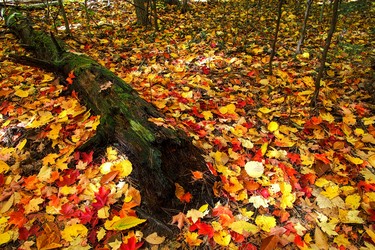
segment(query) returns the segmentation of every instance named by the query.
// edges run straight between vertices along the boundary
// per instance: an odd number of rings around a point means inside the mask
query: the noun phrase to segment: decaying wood
[[[148,119],[151,118],[164,117],[153,105],[140,98],[137,92],[116,75],[85,55],[67,52],[65,44],[44,33],[33,30],[31,26],[26,20],[21,18],[21,20],[7,21],[8,26],[33,53],[36,59],[34,63],[40,61],[49,64],[53,69],[57,69],[66,76],[72,71],[76,77],[71,87],[75,90],[88,108],[101,117],[101,122],[95,137],[88,142],[89,147],[98,146],[102,147],[110,143],[127,154],[133,165],[133,171],[132,176],[141,192],[142,198],[142,204],[140,208],[143,213],[165,222],[169,220],[170,212],[174,213],[185,206],[175,196],[175,183],[179,184],[193,195],[193,199],[187,207],[197,207],[207,202],[212,204],[212,189],[207,181],[192,181],[191,171],[202,171],[207,173],[207,169],[200,149],[194,146],[184,132],[156,125]]]

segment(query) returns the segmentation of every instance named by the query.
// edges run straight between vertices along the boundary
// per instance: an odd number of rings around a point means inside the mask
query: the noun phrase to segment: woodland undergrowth
[[[156,232],[147,236],[141,232],[146,222],[138,217],[135,211],[142,198],[131,175],[132,164],[125,156],[118,153],[115,145],[107,148],[103,154],[94,156],[92,152],[80,152],[76,149],[94,135],[100,119],[84,107],[76,93],[67,90],[70,81],[74,81],[74,75],[64,78],[37,68],[15,63],[10,57],[27,53],[12,35],[2,26],[0,34],[0,248],[5,249],[92,249],[159,249],[279,249],[375,249],[375,117],[371,94],[366,89],[374,80],[371,64],[374,60],[374,6],[370,2],[366,7],[357,2],[343,3],[337,29],[330,50],[318,106],[313,109],[309,106],[322,47],[329,27],[330,7],[326,6],[322,21],[319,20],[320,6],[314,3],[302,52],[296,56],[295,51],[303,18],[303,7],[291,2],[284,6],[272,77],[268,73],[268,63],[275,24],[277,3],[273,1],[236,1],[190,3],[188,12],[182,15],[175,6],[158,5],[159,31],[135,26],[134,7],[124,1],[112,1],[109,7],[99,3],[92,4],[86,13],[82,2],[71,1],[65,6],[74,39],[65,36],[61,20],[55,9],[30,11],[29,15],[36,29],[49,30],[69,44],[71,52],[87,54],[125,80],[145,99],[155,105],[166,116],[152,120],[159,125],[183,129],[193,140],[195,145],[204,149],[208,172],[217,177],[214,188],[218,201],[214,208],[207,205],[190,210],[171,213],[171,227],[178,227],[181,232],[178,238],[167,240]],[[183,203],[193,199],[183,187],[176,185],[176,195]],[[203,173],[192,172],[192,181],[203,181]]]

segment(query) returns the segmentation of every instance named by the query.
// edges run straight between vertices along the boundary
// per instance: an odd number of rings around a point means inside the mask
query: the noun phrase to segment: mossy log
[[[212,203],[212,189],[207,182],[192,181],[191,171],[200,171],[207,172],[206,164],[202,155],[202,151],[193,145],[190,139],[184,132],[155,125],[149,118],[164,117],[152,104],[147,102],[139,96],[137,92],[116,75],[87,56],[80,54],[68,52],[65,44],[61,41],[57,41],[54,37],[33,29],[26,19],[13,17],[13,21],[8,18],[7,23],[9,28],[33,54],[35,58],[45,65],[49,65],[51,69],[60,71],[67,77],[70,72],[74,72],[75,77],[71,86],[79,95],[84,104],[96,114],[101,117],[96,136],[89,141],[91,147],[95,145],[102,147],[108,143],[114,144],[128,156],[133,165],[133,171],[132,176],[136,181],[142,196],[142,205],[141,209],[151,216],[165,221],[170,218],[165,211],[171,211],[175,212],[185,206],[175,196],[175,183],[178,183],[194,196],[188,206],[197,207],[204,203]]]

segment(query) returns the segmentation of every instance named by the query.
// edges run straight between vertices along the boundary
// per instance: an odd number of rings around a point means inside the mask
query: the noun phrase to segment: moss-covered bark
[[[164,210],[179,209],[183,206],[175,197],[175,183],[178,183],[193,194],[193,200],[190,205],[196,207],[205,202],[212,202],[211,193],[211,188],[207,187],[207,183],[192,182],[191,171],[206,171],[205,163],[200,150],[192,145],[191,141],[182,131],[169,129],[162,126],[158,126],[148,120],[151,117],[162,117],[153,105],[140,98],[136,91],[110,71],[86,56],[65,51],[65,44],[43,33],[34,31],[24,19],[16,22],[9,22],[9,27],[30,49],[38,59],[46,61],[55,68],[60,70],[65,75],[72,71],[76,77],[73,82],[72,88],[79,93],[79,97],[84,101],[85,105],[95,113],[101,116],[101,122],[97,134],[90,142],[90,146],[99,142],[101,147],[108,142],[116,143],[126,153],[133,164],[133,177],[137,180],[141,191],[143,203],[142,209],[157,218],[168,220]],[[105,89],[100,87],[111,81],[111,86]]]

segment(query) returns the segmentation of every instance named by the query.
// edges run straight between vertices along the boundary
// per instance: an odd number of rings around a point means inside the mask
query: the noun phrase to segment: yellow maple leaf
[[[205,120],[208,120],[213,118],[213,115],[211,111],[203,111],[202,114],[203,115]]]
[[[358,216],[360,212],[359,210],[347,210],[339,209],[339,218],[342,223],[349,223],[362,224],[365,222],[362,218]]]
[[[353,195],[348,195],[345,200],[345,203],[347,207],[353,210],[359,209],[357,208],[360,206],[361,196],[358,194],[351,194]]]
[[[231,235],[226,231],[222,230],[218,232],[215,232],[213,237],[215,242],[220,245],[223,246],[228,246],[231,240]]]
[[[203,218],[204,214],[200,211],[195,209],[191,209],[187,212],[186,217],[187,218],[191,218],[191,221],[192,219],[193,223],[195,223],[199,220],[197,219]]]
[[[112,161],[117,159],[117,154],[118,154],[116,150],[111,147],[108,147],[106,150],[107,159]]]
[[[283,182],[278,185],[280,185],[280,189],[282,193],[282,197],[280,207],[283,209],[288,208],[292,208],[293,206],[293,204],[296,198],[294,194],[292,192],[292,188],[290,184],[285,182]]]
[[[262,215],[258,215],[255,220],[256,225],[260,227],[263,231],[268,232],[270,232],[272,228],[274,228],[276,225],[276,219],[272,216]]]
[[[186,233],[185,234],[185,239],[186,243],[190,246],[200,246],[203,241],[204,240],[199,239],[198,236],[199,236],[198,233],[194,232],[188,232]]]
[[[44,202],[44,199],[43,199],[39,197],[38,198],[34,198],[30,200],[28,204],[25,205],[25,214],[27,214],[39,211],[41,208],[40,209],[39,205]]]
[[[59,133],[62,128],[62,127],[61,123],[54,123],[50,125],[51,131],[50,130],[47,136],[49,138],[53,140],[55,140],[59,137]]]
[[[81,236],[82,238],[86,238],[88,231],[88,230],[84,225],[80,224],[76,224],[72,225],[67,225],[61,233],[62,240],[63,239],[69,242],[73,241],[76,237]]]
[[[351,245],[350,241],[342,234],[341,234],[337,236],[336,236],[334,240],[334,241],[339,247],[342,246],[347,247]]]
[[[320,193],[329,199],[333,199],[333,198],[338,196],[340,195],[340,191],[341,191],[338,185],[336,185],[332,183],[331,184],[331,185],[325,188],[325,191],[323,191]]]

